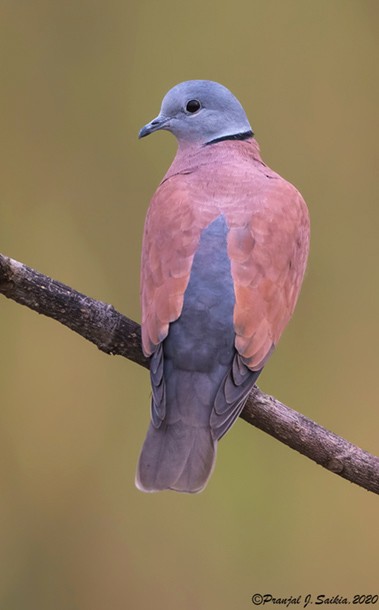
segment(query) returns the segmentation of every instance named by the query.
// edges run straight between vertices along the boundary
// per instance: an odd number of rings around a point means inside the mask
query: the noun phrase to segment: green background
[[[0,251],[115,307],[139,321],[139,257],[144,216],[150,198],[175,153],[175,141],[167,132],[138,142],[138,128],[157,115],[162,97],[175,83],[192,78],[219,80],[233,91],[245,106],[267,163],[297,186],[309,204],[312,223],[311,253],[307,275],[295,316],[260,381],[260,386],[294,408],[369,451],[378,453],[379,216],[378,199],[378,1],[343,0],[127,1],[4,0],[0,3],[1,79],[0,114]],[[378,498],[330,473],[240,420],[220,445],[216,470],[206,491],[199,495],[143,494],[134,488],[134,468],[149,420],[149,378],[146,370],[122,358],[106,356],[70,330],[0,297],[0,610],[208,609],[252,608],[251,597],[255,592],[281,595],[379,593],[378,560]]]

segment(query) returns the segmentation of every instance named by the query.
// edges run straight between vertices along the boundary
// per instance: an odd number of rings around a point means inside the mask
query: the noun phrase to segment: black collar
[[[209,145],[228,140],[246,140],[254,137],[254,134],[252,130],[248,131],[219,137],[205,143],[205,145]]]

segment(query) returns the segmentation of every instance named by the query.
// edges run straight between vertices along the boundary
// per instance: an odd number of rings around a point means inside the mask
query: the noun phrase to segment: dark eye
[[[201,105],[199,101],[195,99],[191,100],[189,100],[186,105],[186,111],[192,114],[197,112],[200,109]]]

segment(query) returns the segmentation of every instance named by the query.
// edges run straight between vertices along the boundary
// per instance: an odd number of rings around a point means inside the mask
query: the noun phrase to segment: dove
[[[206,80],[190,80],[174,86],[164,97],[159,115],[139,130],[140,139],[159,130],[169,131],[176,137],[178,145],[176,156],[152,198],[145,221],[141,262],[142,345],[144,354],[150,358],[151,398],[151,420],[137,467],[136,486],[147,493],[165,489],[195,494],[205,488],[214,467],[218,442],[237,419],[260,373],[275,349],[296,305],[306,268],[310,236],[310,225],[307,207],[299,191],[265,164],[245,111],[235,96],[222,84]]]

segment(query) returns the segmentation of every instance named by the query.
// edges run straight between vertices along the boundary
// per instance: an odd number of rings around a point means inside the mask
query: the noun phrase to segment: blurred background
[[[299,188],[309,205],[312,223],[312,243],[308,272],[296,314],[259,382],[262,389],[367,450],[379,454],[378,348],[379,322],[378,92],[378,3],[374,0],[272,0],[124,2],[36,0],[32,2],[0,2],[1,74],[0,121],[0,251],[113,306],[139,321],[139,261],[143,223],[149,199],[174,156],[175,140],[163,132],[141,142],[136,139],[139,128],[158,113],[162,96],[177,82],[194,78],[216,79],[231,89],[246,108],[266,162]],[[280,596],[378,594],[378,497],[337,477],[240,420],[219,447],[217,466],[208,488],[201,495],[143,494],[134,488],[135,466],[148,424],[150,387],[147,371],[122,358],[107,356],[64,327],[0,296],[0,609],[9,610],[191,609],[241,610],[251,607],[251,596],[257,592]]]

